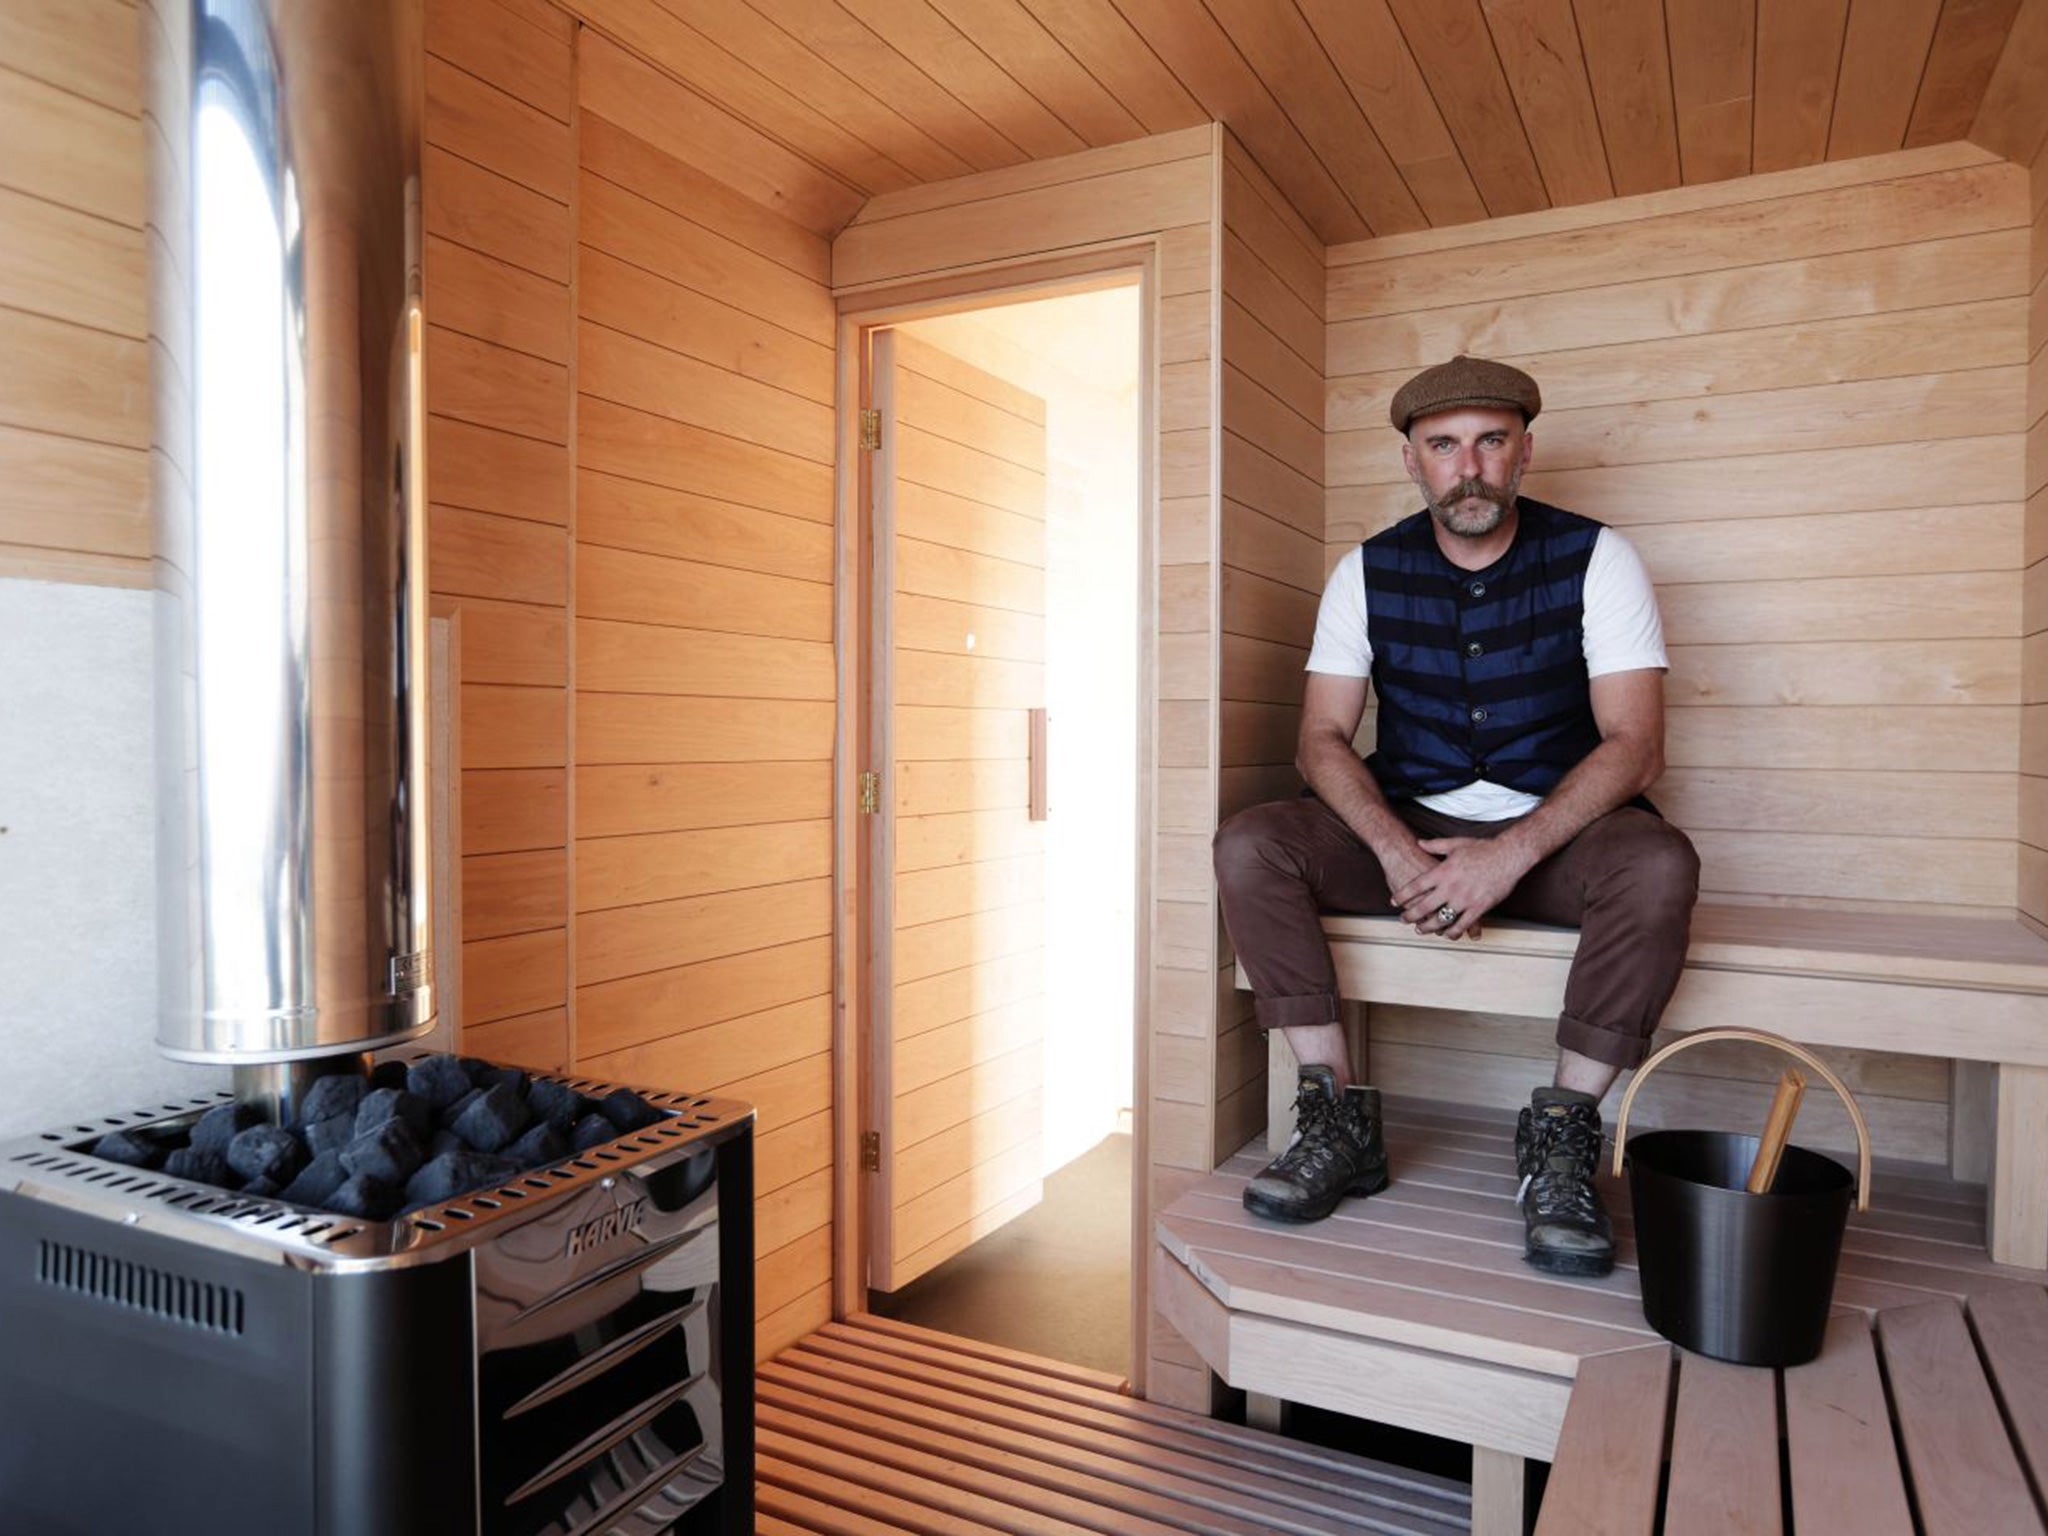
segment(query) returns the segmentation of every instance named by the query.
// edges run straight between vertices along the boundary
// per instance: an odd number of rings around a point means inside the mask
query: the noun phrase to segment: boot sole
[[[1252,1214],[1269,1219],[1294,1223],[1308,1223],[1327,1218],[1345,1198],[1365,1198],[1385,1190],[1391,1181],[1384,1172],[1350,1187],[1326,1203],[1315,1206],[1289,1205],[1257,1193],[1247,1187],[1243,1196],[1243,1204]]]
[[[1612,1272],[1614,1265],[1612,1253],[1607,1255],[1527,1250],[1524,1261],[1541,1272],[1567,1277],[1594,1278],[1604,1277]]]

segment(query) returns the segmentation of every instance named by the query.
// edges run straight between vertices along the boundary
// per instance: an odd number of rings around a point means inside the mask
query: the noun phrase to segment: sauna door
[[[1042,400],[898,330],[872,334],[868,402],[879,413],[880,445],[870,455],[874,634],[869,767],[879,775],[870,830],[872,1024],[869,1285],[893,1291],[1036,1204],[1041,1196],[1041,1041],[1043,1022],[1043,792],[1043,749],[1045,566],[1045,408]]]

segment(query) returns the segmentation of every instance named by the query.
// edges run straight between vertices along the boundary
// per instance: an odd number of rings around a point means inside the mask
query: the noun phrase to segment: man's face
[[[1413,420],[1403,448],[1403,462],[1410,477],[1421,490],[1437,523],[1453,535],[1481,538],[1497,529],[1514,502],[1534,444],[1518,411],[1471,407],[1437,413]]]

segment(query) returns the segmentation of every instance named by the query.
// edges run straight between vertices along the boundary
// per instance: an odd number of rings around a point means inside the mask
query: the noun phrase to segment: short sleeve
[[[1583,648],[1589,676],[1646,668],[1668,669],[1668,663],[1654,588],[1639,557],[1627,540],[1613,528],[1601,529],[1585,575],[1583,614]]]
[[[1338,562],[1327,583],[1319,609],[1313,647],[1305,667],[1307,671],[1364,678],[1371,674],[1372,653],[1368,637],[1368,617],[1363,578],[1363,556],[1356,545]]]

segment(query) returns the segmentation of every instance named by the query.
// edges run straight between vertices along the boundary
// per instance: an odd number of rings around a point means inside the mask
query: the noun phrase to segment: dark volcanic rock
[[[404,1196],[407,1206],[416,1207],[444,1202],[470,1191],[504,1183],[520,1170],[506,1158],[464,1149],[439,1155],[419,1169],[406,1186]]]
[[[402,1193],[396,1187],[359,1175],[348,1178],[327,1200],[326,1209],[339,1214],[375,1221],[387,1220],[398,1213],[402,1202]]]
[[[194,1151],[210,1152],[224,1156],[227,1146],[240,1131],[261,1122],[261,1118],[254,1106],[236,1102],[219,1105],[203,1114],[193,1127],[189,1144]]]
[[[565,1134],[571,1131],[578,1120],[587,1112],[585,1098],[576,1090],[556,1080],[536,1078],[531,1081],[527,1093],[527,1103],[534,1116],[554,1126]]]
[[[567,1140],[556,1127],[543,1121],[530,1127],[518,1140],[504,1149],[503,1156],[522,1172],[559,1161],[571,1154],[571,1149]]]
[[[332,1073],[317,1079],[305,1093],[298,1108],[298,1123],[307,1125],[339,1115],[355,1115],[368,1088],[367,1079],[356,1071]]]
[[[352,1175],[394,1188],[401,1188],[423,1161],[423,1150],[403,1122],[395,1119],[386,1121],[367,1133],[357,1136],[341,1154],[342,1165]]]
[[[124,1129],[104,1136],[94,1146],[93,1155],[102,1159],[142,1169],[155,1169],[164,1161],[164,1150],[150,1139]]]
[[[530,1113],[518,1092],[509,1083],[500,1083],[480,1092],[450,1127],[470,1146],[481,1152],[495,1153],[516,1139],[530,1121]]]
[[[423,1144],[430,1138],[434,1128],[434,1110],[427,1101],[408,1091],[401,1089],[379,1088],[366,1095],[353,1123],[357,1134],[367,1133],[386,1121],[394,1118],[403,1122],[412,1133],[415,1139]]]
[[[302,1133],[309,1151],[315,1156],[330,1152],[340,1153],[356,1136],[357,1117],[349,1114],[339,1114],[307,1125]]]
[[[474,1088],[469,1075],[453,1057],[436,1054],[409,1065],[406,1087],[438,1111],[456,1102]]]
[[[287,1129],[265,1124],[251,1127],[239,1133],[229,1144],[226,1154],[228,1166],[245,1181],[263,1179],[277,1186],[290,1181],[309,1159],[307,1147]]]
[[[325,1153],[315,1158],[281,1193],[281,1198],[295,1204],[324,1208],[331,1197],[349,1178],[338,1153]]]
[[[663,1119],[662,1113],[631,1089],[620,1088],[607,1095],[597,1106],[598,1111],[622,1134],[640,1130]]]
[[[219,1152],[195,1147],[175,1149],[166,1158],[164,1171],[171,1176],[223,1188],[234,1183],[234,1176],[225,1159]]]

